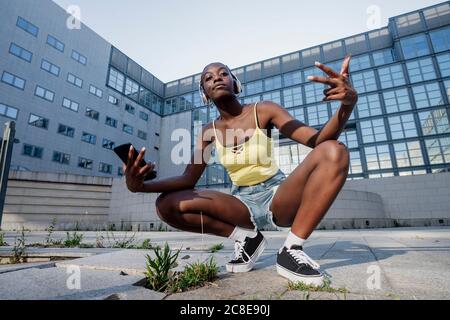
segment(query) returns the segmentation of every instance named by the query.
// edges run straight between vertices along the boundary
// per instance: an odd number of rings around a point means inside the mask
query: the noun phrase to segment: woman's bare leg
[[[203,232],[224,237],[228,237],[232,233],[236,226],[253,230],[254,226],[250,218],[250,214],[247,207],[238,199],[231,195],[212,190],[196,189],[191,189],[161,194],[157,199],[156,204],[157,212],[160,218],[170,225],[180,230],[198,233],[202,232],[201,220],[203,219]],[[202,217],[199,213],[202,212]]]
[[[307,239],[318,225],[331,206],[344,184],[348,175],[349,159],[349,152],[345,145],[337,141],[325,141],[311,151],[305,159],[280,185],[273,199],[271,207],[275,221],[279,226],[291,226],[291,231],[300,238]]]

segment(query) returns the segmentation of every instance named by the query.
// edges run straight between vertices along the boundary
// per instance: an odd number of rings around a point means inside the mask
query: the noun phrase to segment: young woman
[[[349,164],[349,153],[345,145],[337,141],[349,118],[357,101],[357,94],[349,80],[349,69],[350,55],[344,60],[340,74],[320,63],[315,63],[327,76],[312,76],[308,80],[331,86],[324,93],[324,101],[340,100],[341,105],[334,115],[319,131],[293,118],[286,109],[273,102],[264,101],[242,106],[237,97],[241,91],[240,83],[227,66],[221,63],[211,63],[203,70],[200,83],[200,93],[205,103],[217,106],[220,116],[216,120],[203,126],[192,158],[182,175],[164,179],[144,182],[145,175],[154,169],[155,163],[150,163],[141,169],[138,164],[145,154],[145,147],[140,152],[137,158],[133,163],[133,149],[129,154],[128,162],[124,169],[128,189],[132,192],[161,193],[156,202],[157,212],[161,219],[177,229],[198,233],[203,232],[235,240],[235,258],[225,266],[229,272],[249,272],[265,248],[266,241],[259,230],[270,225],[276,229],[291,228],[284,244],[277,254],[277,272],[283,277],[308,284],[322,285],[323,277],[318,264],[303,251],[303,245],[329,209],[346,181]],[[277,127],[282,135],[313,149],[299,166],[287,177],[280,171],[273,157],[270,130]],[[194,188],[207,164],[204,154],[213,144],[216,148],[219,158],[232,180],[231,195],[212,190]],[[253,157],[257,161],[246,161]]]

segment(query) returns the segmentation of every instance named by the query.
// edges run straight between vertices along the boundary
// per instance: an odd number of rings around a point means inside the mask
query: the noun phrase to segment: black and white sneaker
[[[251,270],[255,264],[257,260],[264,250],[266,246],[267,242],[266,240],[260,231],[258,231],[257,236],[253,238],[246,237],[244,241],[235,241],[235,258],[226,264],[226,271],[233,273],[247,272]]]
[[[282,251],[277,254],[277,265],[276,265],[278,274],[294,282],[301,282],[307,285],[319,286],[323,285],[324,278],[322,273],[319,271],[320,265],[310,258],[303,250],[302,246],[292,245],[290,249],[283,247]]]

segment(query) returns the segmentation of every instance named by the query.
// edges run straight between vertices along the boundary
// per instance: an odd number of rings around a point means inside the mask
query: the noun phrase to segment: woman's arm
[[[127,172],[125,166],[124,170],[127,180],[128,189],[132,192],[153,193],[157,193],[175,191],[189,189],[193,189],[200,178],[206,167],[209,160],[210,155],[207,151],[209,150],[210,140],[202,137],[206,137],[204,132],[209,128],[209,124],[203,127],[201,133],[198,138],[194,152],[191,158],[191,162],[187,165],[185,171],[180,175],[159,180],[147,181],[143,181],[145,174],[152,170],[146,171],[145,166],[140,173],[136,167],[144,153],[142,151],[136,160],[134,166]],[[132,154],[130,152],[129,159],[131,159]]]
[[[264,103],[272,123],[276,126],[283,135],[291,139],[309,147],[314,148],[321,143],[328,140],[337,140],[341,134],[350,116],[357,101],[357,93],[348,81],[350,56],[344,60],[340,74],[338,74],[328,67],[316,62],[316,66],[328,74],[330,78],[313,76],[309,80],[330,85],[332,87],[323,91],[326,96],[322,101],[330,101],[337,100],[341,101],[341,106],[327,123],[319,130],[310,127],[291,116],[288,111],[275,103],[267,102]]]

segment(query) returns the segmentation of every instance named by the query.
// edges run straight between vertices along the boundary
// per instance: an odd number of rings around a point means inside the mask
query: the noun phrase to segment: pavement
[[[335,292],[290,290],[287,280],[277,275],[275,264],[277,251],[285,240],[287,232],[263,232],[269,244],[251,273],[230,274],[225,271],[225,263],[233,257],[234,244],[229,239],[183,232],[147,232],[133,233],[115,232],[109,235],[109,243],[105,232],[83,232],[83,244],[95,244],[103,236],[105,246],[113,244],[112,238],[126,240],[133,236],[134,243],[139,244],[146,239],[150,239],[153,246],[168,243],[172,249],[181,249],[177,262],[176,270],[182,270],[188,264],[214,257],[219,267],[219,278],[203,287],[181,293],[167,294],[146,289],[141,284],[144,278],[146,255],[154,256],[153,250],[98,248],[26,248],[26,255],[37,260],[32,263],[0,265],[0,299],[23,300],[45,299],[54,300],[101,300],[106,299],[131,300],[285,300],[401,300],[450,299],[450,227],[429,227],[424,228],[406,228],[315,231],[305,244],[305,251],[321,265],[321,269],[330,280]],[[26,232],[26,243],[41,243],[45,241],[46,232]],[[0,257],[10,257],[13,251],[12,246],[0,247]],[[5,241],[12,245],[18,232],[5,232]],[[209,251],[212,246],[223,243],[224,248],[214,254]],[[53,232],[52,239],[65,239],[66,232]]]

